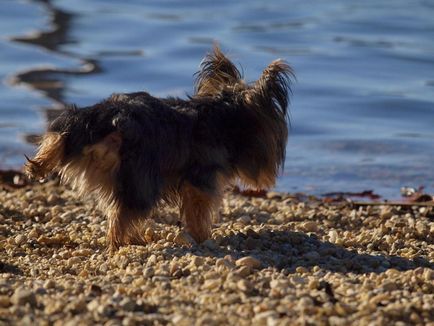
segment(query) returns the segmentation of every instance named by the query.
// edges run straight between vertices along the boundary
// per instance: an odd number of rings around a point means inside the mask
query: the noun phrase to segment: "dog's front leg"
[[[200,243],[210,238],[211,235],[212,219],[214,215],[218,214],[218,209],[221,202],[221,195],[216,193],[210,193],[212,192],[202,190],[188,183],[183,186],[181,193],[181,205],[180,210],[181,216],[185,223],[187,231],[189,232],[196,242]]]

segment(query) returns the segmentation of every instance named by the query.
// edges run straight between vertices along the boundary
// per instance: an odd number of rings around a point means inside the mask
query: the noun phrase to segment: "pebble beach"
[[[127,246],[112,254],[107,253],[105,246],[106,219],[96,207],[94,198],[79,199],[74,191],[52,180],[42,184],[30,184],[18,188],[2,187],[0,191],[0,325],[237,325],[434,325],[434,212],[432,206],[356,205],[348,201],[329,202],[302,194],[267,193],[260,197],[251,197],[231,192],[227,193],[221,212],[221,220],[214,225],[212,238],[198,245],[182,229],[177,210],[167,207],[160,210],[145,224],[143,234],[148,244],[144,246]]]

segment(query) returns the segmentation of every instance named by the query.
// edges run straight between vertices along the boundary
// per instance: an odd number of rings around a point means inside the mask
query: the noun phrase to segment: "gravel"
[[[212,238],[201,245],[195,244],[191,237],[180,228],[176,209],[164,208],[146,223],[143,233],[148,245],[123,247],[112,256],[107,253],[105,247],[106,220],[96,208],[94,198],[78,199],[74,191],[53,181],[17,189],[0,189],[0,325],[22,324],[59,325],[95,324],[114,325],[337,325],[434,325],[434,212],[432,207],[369,206],[354,207],[348,202],[325,203],[318,198],[272,192],[261,198],[251,198],[228,192],[221,210],[222,220],[214,226]]]

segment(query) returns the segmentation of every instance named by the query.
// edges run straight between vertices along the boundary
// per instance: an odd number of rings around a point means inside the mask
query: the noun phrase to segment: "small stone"
[[[150,243],[151,242],[153,241],[155,237],[155,233],[153,229],[154,228],[148,227],[145,231],[145,235],[144,235],[146,242]]]
[[[152,277],[152,281],[155,282],[159,282],[166,283],[170,282],[170,277],[161,275],[156,275]]]
[[[299,301],[297,305],[303,310],[314,305],[313,300],[309,297],[302,297]]]
[[[74,217],[74,213],[68,211],[64,213],[59,216],[62,221],[67,222],[71,222]]]
[[[279,318],[279,314],[277,312],[273,311],[266,311],[256,314],[252,321],[253,323],[251,324],[256,325],[275,325],[275,321]]]
[[[240,217],[239,220],[241,222],[244,224],[248,224],[252,221],[251,220],[250,216],[246,215],[244,215]]]
[[[53,194],[52,194],[48,196],[47,201],[48,204],[51,205],[55,204],[59,199],[59,197],[57,195]]]
[[[26,237],[22,234],[18,234],[14,239],[15,244],[18,246],[19,246],[23,244],[27,241]]]
[[[29,290],[21,287],[20,287],[15,290],[15,291],[11,298],[12,303],[15,305],[24,306],[22,305],[30,304],[31,307],[36,306],[36,302],[37,303],[35,294]]]
[[[176,273],[181,271],[181,269],[179,265],[175,263],[173,263],[170,265],[170,269],[169,271],[170,275],[174,275]]]
[[[384,294],[379,294],[373,297],[369,300],[369,303],[373,305],[376,305],[382,301],[388,300],[390,297],[390,295],[386,293],[382,293]]]
[[[50,289],[54,288],[56,284],[55,283],[52,279],[48,279],[50,280],[46,280],[44,284],[44,288],[46,289]]]
[[[90,311],[94,311],[98,309],[99,305],[99,303],[97,299],[95,299],[91,301],[87,304],[87,310]]]
[[[235,273],[235,274],[240,276],[241,277],[246,277],[250,275],[252,271],[250,267],[248,266],[241,266],[233,272]]]
[[[196,244],[196,241],[192,238],[190,234],[184,231],[179,233],[178,233],[173,240],[173,242],[179,245],[182,245],[191,246]]]
[[[237,282],[237,288],[242,291],[245,292],[250,292],[253,288],[253,286],[248,280],[242,279]]]
[[[157,262],[157,258],[155,254],[153,254],[148,258],[147,263],[149,265],[155,265]]]
[[[0,295],[0,307],[3,308],[8,308],[11,304],[10,298],[6,295]]]
[[[173,242],[174,238],[175,240],[176,235],[173,233],[171,232],[167,234],[166,239],[168,242]]]
[[[288,280],[284,280],[280,279],[278,280],[274,280],[270,281],[270,288],[273,289],[286,289],[291,286],[290,285]]]
[[[425,281],[429,282],[433,280],[434,278],[434,271],[431,269],[426,268],[423,274]]]
[[[336,242],[338,238],[338,233],[334,230],[330,230],[328,234],[329,238],[329,241],[332,243],[336,243]]]
[[[206,280],[202,286],[202,289],[208,290],[212,290],[217,288],[221,285],[221,281],[218,279],[208,279],[210,280]]]
[[[126,311],[130,311],[131,312],[135,310],[137,305],[135,301],[134,301],[129,298],[124,298],[119,304],[122,309]]]
[[[335,316],[330,316],[328,319],[329,325],[332,326],[344,326],[348,325],[348,323],[346,319],[341,317]]]
[[[310,280],[308,284],[308,288],[311,290],[315,290],[318,289],[319,285],[319,281],[315,279],[311,279],[313,280]]]
[[[86,310],[86,302],[84,299],[80,299],[70,302],[65,308],[65,310],[68,311],[72,312],[73,314],[77,314],[82,312]]]
[[[384,207],[383,209],[382,207],[380,214],[380,218],[384,220],[386,219],[390,219],[393,215],[393,213],[390,209],[389,207]]]
[[[194,256],[192,262],[193,265],[197,267],[198,267],[204,264],[204,258],[199,256]]]
[[[383,290],[388,291],[393,291],[397,289],[397,286],[395,282],[390,281],[386,281],[386,282],[382,284],[382,286]]]
[[[96,284],[90,284],[87,290],[87,294],[90,296],[101,296],[102,292],[102,290],[100,286]]]
[[[32,239],[36,239],[41,235],[40,230],[36,229],[38,228],[33,228],[28,234],[28,238]]]
[[[261,267],[261,261],[251,256],[247,256],[242,258],[241,258],[236,261],[236,266],[244,266],[248,267],[252,269],[257,269]]]
[[[302,274],[304,274],[308,272],[308,269],[302,266],[298,266],[296,269],[296,272]]]
[[[79,264],[81,263],[81,258],[79,257],[72,257],[70,258],[69,258],[67,262],[67,266],[71,268],[71,267],[75,267]]]
[[[235,266],[232,262],[228,260],[223,258],[219,258],[218,260],[217,258],[216,265],[218,267],[223,266],[228,269],[233,269]]]
[[[301,285],[306,283],[306,279],[304,277],[296,276],[292,276],[290,279],[290,280],[293,285]]]
[[[148,267],[143,270],[143,276],[146,278],[150,278],[154,276],[155,272],[154,268],[152,267]]]
[[[180,326],[190,326],[195,324],[194,319],[178,314],[173,317],[172,320],[171,319],[173,325]]]
[[[317,232],[318,230],[318,226],[316,222],[312,221],[307,221],[302,224],[301,227],[305,232]]]

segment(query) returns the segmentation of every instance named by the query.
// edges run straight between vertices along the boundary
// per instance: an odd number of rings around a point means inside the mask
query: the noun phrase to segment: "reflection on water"
[[[23,163],[23,153],[32,153],[33,147],[27,143],[44,130],[46,122],[58,114],[65,104],[87,105],[96,102],[114,92],[126,92],[145,89],[158,96],[172,95],[183,96],[192,91],[192,76],[205,52],[209,50],[213,41],[217,40],[236,62],[241,62],[248,80],[256,78],[266,64],[277,57],[286,58],[295,68],[298,79],[292,103],[292,129],[285,170],[276,187],[280,190],[320,193],[335,191],[357,191],[372,189],[387,197],[397,197],[401,186],[426,186],[428,190],[434,190],[434,171],[431,166],[434,149],[434,44],[432,40],[434,29],[434,7],[426,1],[414,1],[411,6],[405,0],[349,2],[342,0],[302,2],[293,0],[255,1],[234,3],[228,0],[206,4],[197,0],[179,2],[174,0],[162,1],[68,0],[35,0],[26,2],[3,0],[0,15],[0,77],[4,82],[0,87],[0,167],[17,167]]]
[[[68,35],[71,24],[72,14],[55,7],[53,5],[49,0],[35,0],[33,1],[42,5],[50,20],[49,25],[49,31],[37,31],[28,35],[20,36],[12,36],[10,40],[41,46],[52,51],[60,51],[59,46],[63,44],[72,43],[74,42]]]
[[[34,68],[18,72],[8,81],[13,85],[25,84],[40,92],[57,104],[55,108],[49,107],[43,108],[49,121],[56,117],[60,113],[59,106],[63,107],[65,103],[63,93],[66,87],[66,77],[71,76],[79,76],[83,74],[88,74],[97,73],[101,70],[98,65],[97,60],[93,59],[85,59],[78,57],[73,53],[63,50],[60,46],[75,43],[74,39],[70,35],[70,30],[74,16],[70,13],[55,7],[50,0],[33,0],[41,4],[50,20],[48,31],[37,31],[27,35],[21,36],[11,36],[10,41],[25,43],[41,47],[47,50],[71,59],[78,59],[80,63],[80,67],[64,69],[58,67]]]

